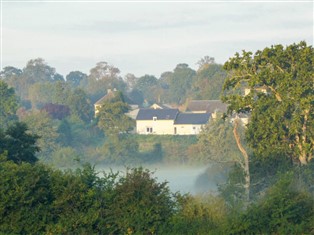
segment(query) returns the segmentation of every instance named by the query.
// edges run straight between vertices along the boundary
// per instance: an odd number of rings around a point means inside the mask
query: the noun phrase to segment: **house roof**
[[[157,117],[157,120],[175,120],[177,115],[179,112],[179,110],[177,109],[140,109],[137,115],[136,120],[153,120],[153,117]]]
[[[102,105],[104,101],[108,101],[114,98],[115,97],[115,93],[118,91],[114,90],[113,91],[109,89],[106,95],[101,98],[97,101],[96,101],[94,105]]]
[[[210,113],[179,113],[175,121],[175,124],[206,124],[208,121],[211,115]]]
[[[227,110],[227,104],[224,103],[220,100],[193,100],[189,102],[187,107],[187,111],[196,112],[204,111],[208,113],[213,113],[217,111],[222,112],[226,112]]]
[[[154,109],[171,109],[171,106],[167,104],[163,104],[156,103],[152,104],[149,108]]]

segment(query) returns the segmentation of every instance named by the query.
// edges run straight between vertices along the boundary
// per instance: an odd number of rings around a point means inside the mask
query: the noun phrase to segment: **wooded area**
[[[244,51],[233,56],[223,65],[216,64],[213,58],[207,56],[198,61],[199,69],[195,71],[183,63],[177,65],[173,70],[162,73],[159,79],[148,74],[138,78],[131,74],[121,77],[119,69],[105,62],[100,62],[86,74],[79,71],[70,72],[65,79],[41,58],[30,60],[23,69],[7,67],[0,72],[0,233],[11,234],[216,234],[310,234],[314,232],[314,118],[314,50],[304,42],[287,46],[275,45],[253,53]],[[209,122],[198,136],[142,136],[129,133],[135,122],[125,115],[132,103],[144,107],[154,103],[167,103],[183,109],[191,99],[222,99],[228,106],[228,112]],[[227,179],[218,185],[218,191],[214,194],[194,195],[171,192],[166,182],[159,183],[152,172],[136,166],[155,163],[171,165],[196,165],[217,164],[227,172]],[[132,166],[122,174],[110,172],[99,173],[95,169],[94,164]],[[115,89],[119,91],[113,99],[105,101],[95,118],[93,104],[107,93],[108,89]],[[241,125],[238,117],[243,114],[249,115],[248,125]]]

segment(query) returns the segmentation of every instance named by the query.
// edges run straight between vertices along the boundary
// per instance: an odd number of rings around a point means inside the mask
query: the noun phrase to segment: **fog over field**
[[[175,166],[163,166],[159,165],[157,166],[143,166],[144,169],[149,169],[153,173],[153,177],[157,178],[157,182],[167,182],[170,189],[173,193],[177,192],[184,193],[196,194],[208,192],[213,193],[217,193],[217,185],[225,182],[227,170],[223,169],[216,165],[209,165],[201,167]],[[116,167],[100,166],[96,166],[96,170],[99,172],[104,172],[108,173],[112,170],[114,172],[120,172],[121,176],[125,174],[127,170],[127,167]]]

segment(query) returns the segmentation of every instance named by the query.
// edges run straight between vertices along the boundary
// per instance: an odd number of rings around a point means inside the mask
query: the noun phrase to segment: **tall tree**
[[[40,149],[41,150],[39,154],[38,155],[42,158],[48,158],[52,153],[54,151],[59,147],[57,143],[57,139],[59,135],[57,131],[57,123],[51,118],[50,118],[48,113],[44,111],[37,111],[30,113],[23,118],[22,121],[26,123],[28,127],[28,133],[35,136],[36,135],[40,137],[37,141],[37,145]]]
[[[110,211],[109,218],[115,218],[111,223],[111,233],[116,234],[163,234],[162,229],[168,225],[173,214],[173,209],[175,205],[171,194],[166,182],[158,183],[150,171],[139,168],[140,169],[131,169],[124,177],[120,178],[116,185],[113,197],[115,202],[110,205]]]
[[[190,92],[193,81],[194,76],[197,73],[186,64],[178,64],[171,75],[169,79],[169,98],[168,102],[173,102],[179,104],[180,104],[184,103],[187,97],[189,92]]]
[[[78,117],[83,121],[87,123],[91,121],[93,116],[93,108],[90,101],[87,96],[83,89],[79,88],[76,88],[75,90],[71,92],[67,99],[67,103],[71,111],[71,115],[74,115]]]
[[[151,104],[155,102],[158,102],[158,95],[156,91],[158,88],[158,81],[156,77],[152,75],[148,75],[146,74],[138,79],[135,86],[135,89],[139,91],[143,94],[143,98],[149,103]]]
[[[202,58],[196,63],[199,67],[198,71],[199,70],[201,70],[205,67],[211,64],[215,64],[215,58],[213,58],[215,57],[205,56]]]
[[[27,62],[26,66],[23,70],[23,76],[27,79],[30,84],[41,81],[60,81],[60,80],[64,81],[62,75],[58,74],[55,69],[47,64],[44,59],[40,58],[36,58],[31,60]]]
[[[6,66],[8,67],[4,67],[2,71],[0,73],[0,78],[4,80],[7,80],[14,76],[17,76],[22,74],[22,70],[14,67],[12,66]]]
[[[198,138],[198,143],[200,150],[207,161],[210,160],[214,162],[226,164],[235,163],[240,167],[244,174],[244,182],[242,186],[245,190],[245,201],[249,203],[250,197],[250,188],[251,180],[249,166],[249,154],[248,154],[246,142],[243,141],[244,137],[244,127],[242,122],[238,119],[234,119],[232,124],[230,119],[223,120],[222,118],[212,120],[209,124],[207,124],[200,134]]]
[[[12,160],[14,162],[19,164],[23,162],[35,163],[38,159],[35,155],[39,150],[39,148],[36,143],[36,142],[39,137],[36,135],[29,134],[27,125],[25,123],[17,122],[12,125],[6,130],[3,132],[0,128],[0,154],[5,153],[7,156],[8,160]]]
[[[126,84],[128,91],[132,91],[132,90],[135,86],[138,79],[134,74],[129,73],[125,75],[124,80]]]
[[[207,62],[209,63],[204,64],[199,68],[193,81],[192,88],[193,92],[192,93],[193,98],[200,99],[207,99],[218,100],[226,77],[226,73],[224,70],[222,65],[217,64]]]
[[[100,62],[96,64],[96,66],[91,69],[87,80],[80,84],[81,87],[86,91],[90,98],[92,102],[95,102],[103,96],[105,95],[107,90],[110,89],[114,89],[114,88],[121,91],[124,91],[125,87],[125,83],[119,75],[120,74],[120,70],[114,66],[110,65],[106,62]]]
[[[121,132],[126,132],[131,130],[134,124],[133,125],[133,120],[124,114],[129,110],[128,104],[125,103],[121,101],[113,102],[107,101],[103,103],[101,108],[100,108],[98,116],[99,118],[98,126],[104,131],[106,135],[115,136],[116,136]]]
[[[71,87],[76,87],[80,85],[80,82],[87,79],[87,75],[86,74],[79,71],[73,71],[69,73],[66,77],[66,82],[69,83]]]
[[[18,107],[18,100],[15,94],[15,92],[13,88],[9,88],[7,84],[4,81],[0,80],[0,128],[6,128],[11,121],[17,120],[16,111]]]
[[[224,68],[229,71],[229,75],[223,87],[224,93],[223,100],[229,104],[229,114],[234,111],[238,113],[245,112],[251,112],[251,119],[247,127],[247,141],[254,151],[259,156],[266,157],[275,156],[283,153],[304,165],[308,163],[313,158],[314,148],[314,114],[313,110],[314,100],[314,49],[303,42],[285,47],[279,45],[271,46],[255,53],[243,51],[241,56],[238,52],[224,64]],[[242,94],[244,89],[246,89],[246,95]]]

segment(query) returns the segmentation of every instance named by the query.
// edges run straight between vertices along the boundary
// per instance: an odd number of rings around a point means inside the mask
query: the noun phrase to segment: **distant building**
[[[192,100],[188,103],[187,107],[186,112],[199,113],[211,113],[212,117],[212,118],[216,118],[217,114],[220,113],[226,113],[228,108],[227,104],[226,104],[219,100]]]
[[[203,126],[208,123],[210,117],[210,113],[180,113],[178,109],[158,109],[140,109],[136,118],[136,133],[141,134],[169,135],[194,135],[198,134]]]
[[[105,101],[108,101],[114,98],[115,97],[115,93],[118,91],[115,89],[114,90],[108,89],[107,92],[108,93],[97,101],[95,102],[94,106],[95,118],[96,116],[99,112],[100,109],[102,105]]]
[[[188,103],[186,111],[188,112],[195,113],[210,113],[212,118],[214,119],[220,116],[224,113],[226,113],[228,109],[228,105],[224,103],[220,100],[192,100]],[[231,117],[231,122],[233,122],[236,118],[239,119],[244,126],[248,124],[249,120],[249,113],[245,114],[243,113],[239,113],[241,114],[233,114]],[[264,87],[256,90],[263,92],[267,94],[267,90]],[[248,92],[247,90],[244,91]]]
[[[199,134],[203,126],[208,123],[209,119],[210,119],[211,115],[210,113],[179,113],[174,123],[174,134],[177,135],[195,135]]]
[[[167,135],[165,134],[173,135],[174,133],[174,122],[180,110],[176,109],[140,109],[136,118],[136,132],[139,134],[150,134]]]

